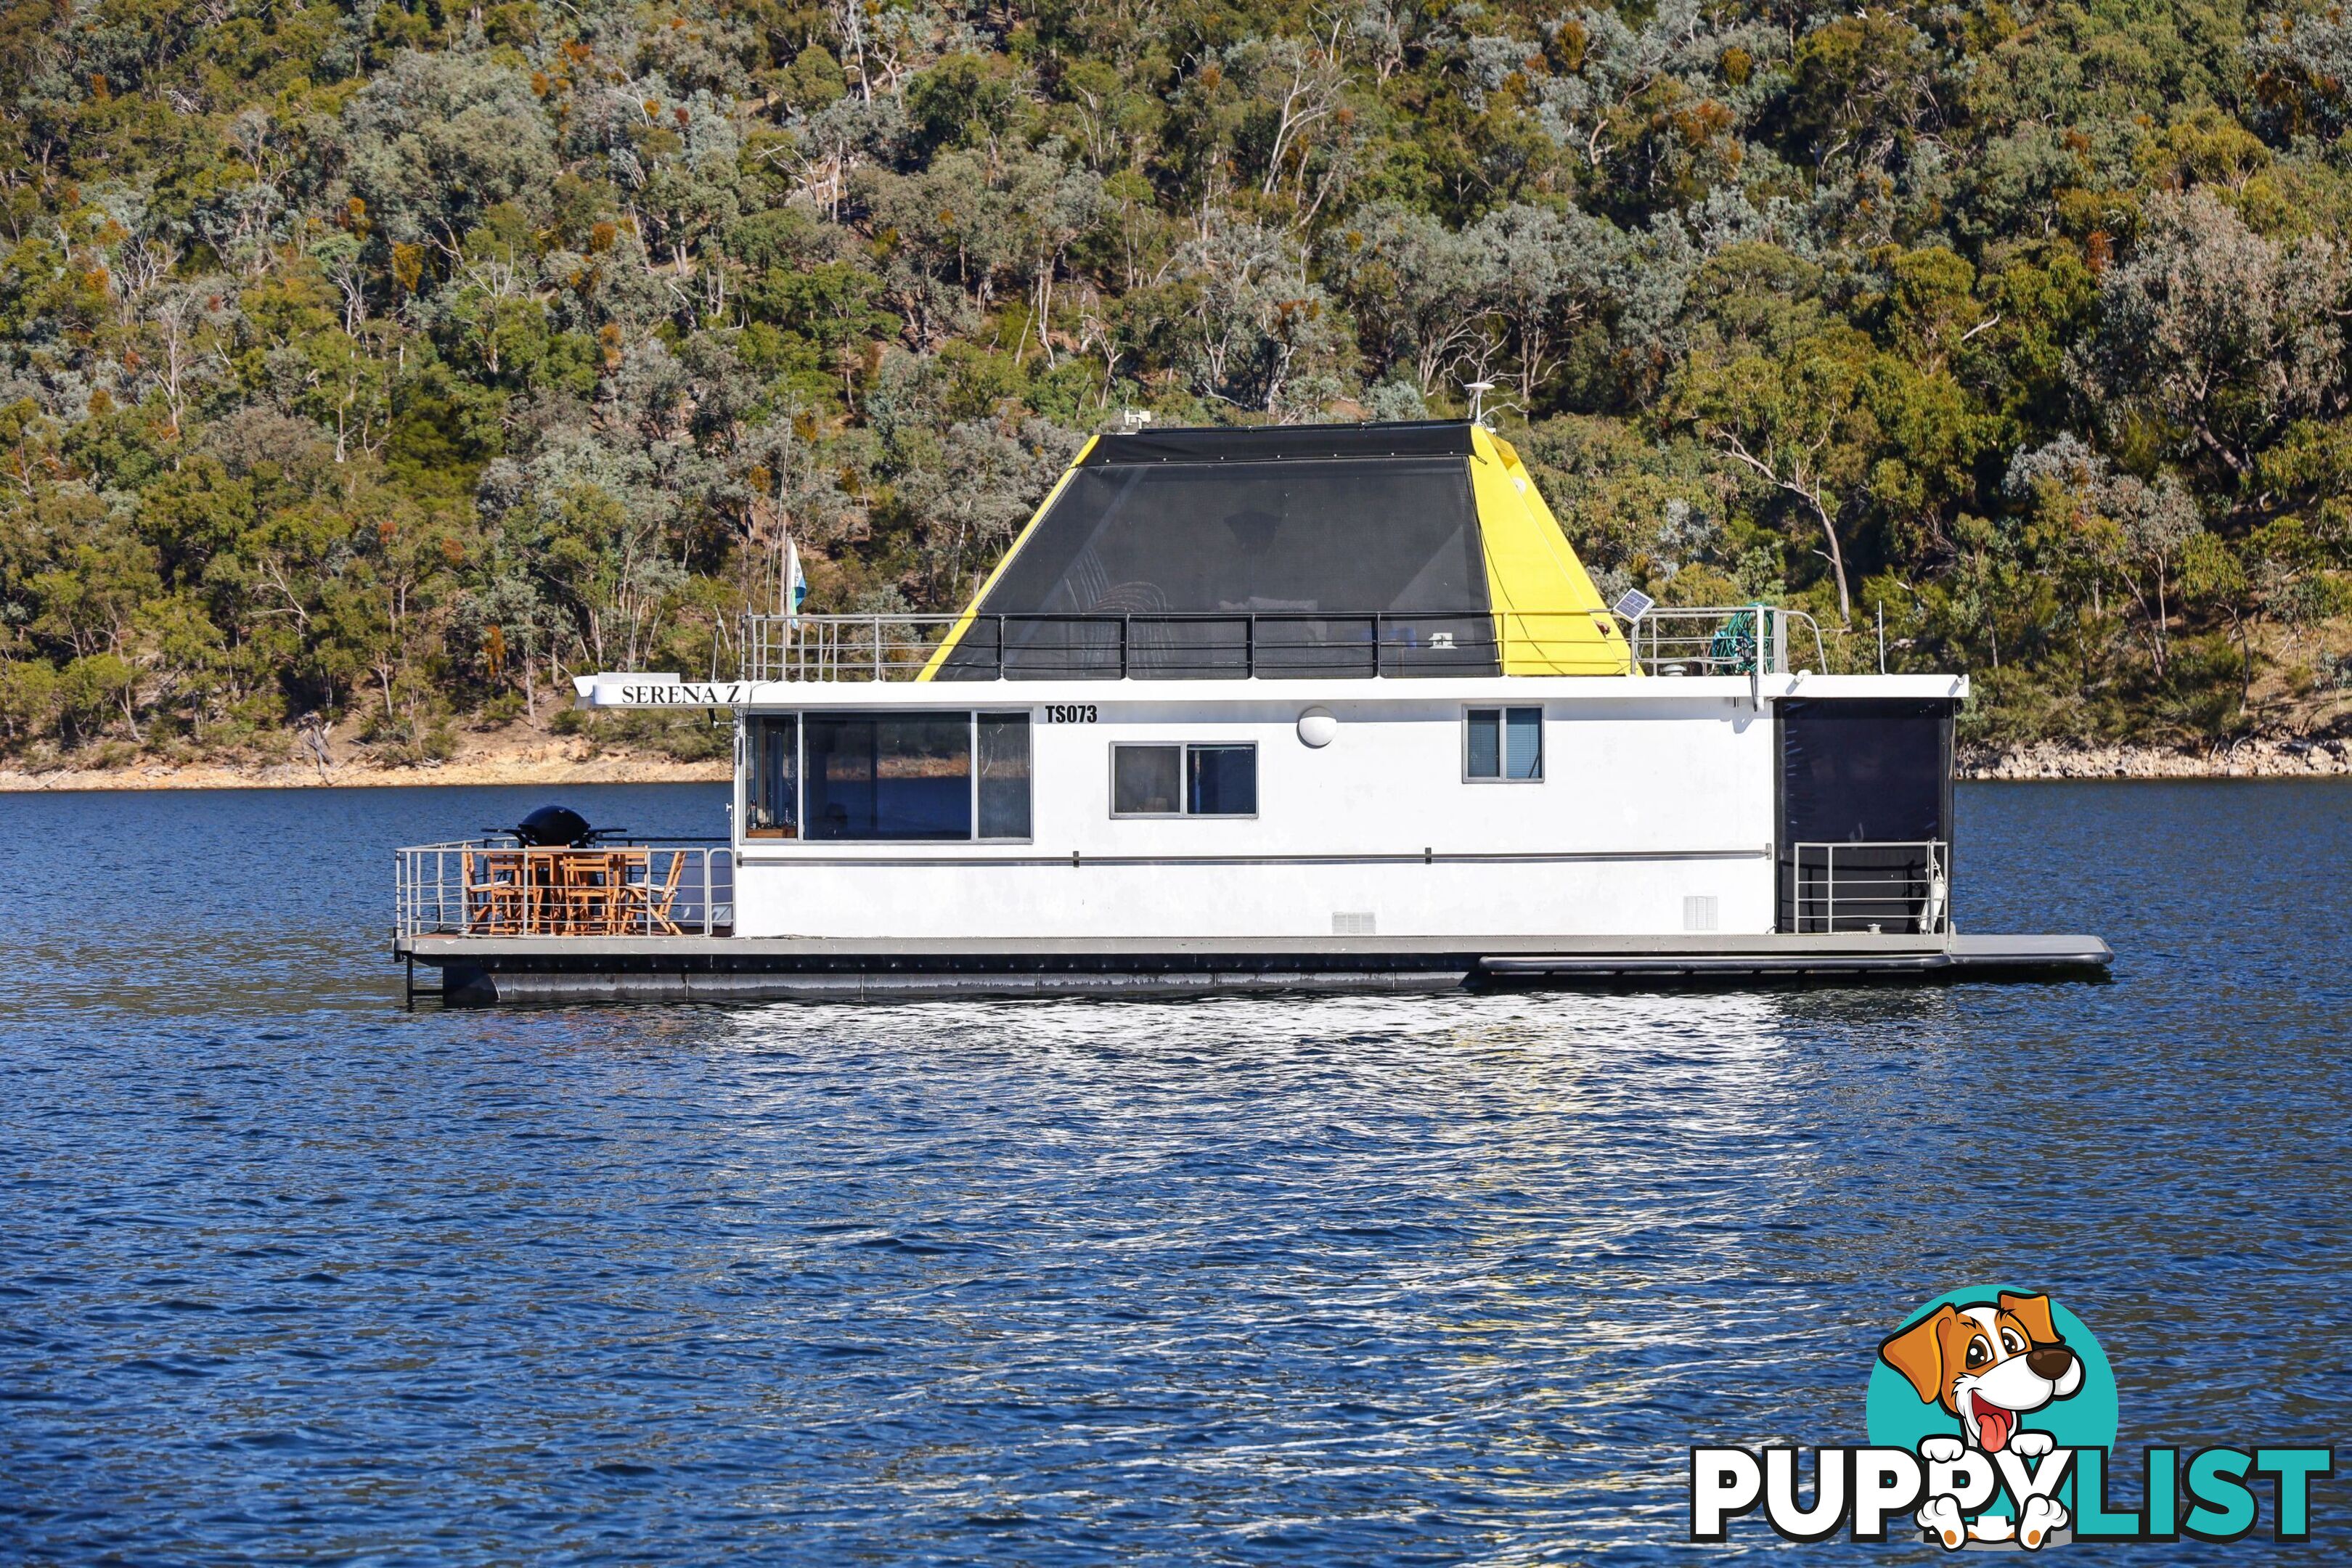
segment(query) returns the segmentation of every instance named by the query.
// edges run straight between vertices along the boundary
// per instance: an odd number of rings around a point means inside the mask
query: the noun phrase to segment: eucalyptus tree
[[[1498,292],[1497,251],[1475,237],[1449,229],[1433,215],[1391,201],[1367,207],[1324,237],[1323,268],[1353,312],[1376,370],[1394,363],[1408,367],[1413,386],[1424,401],[1449,384],[1459,363],[1474,351]]]
[[[2096,584],[2119,589],[2136,611],[2138,633],[2157,678],[2164,677],[2171,655],[2174,616],[2184,605],[2180,579],[2184,563],[2200,555],[2200,541],[2210,540],[2193,498],[2171,472],[2160,472],[2151,479],[2114,469],[2110,463],[2069,431],[2042,447],[2015,455],[2003,481],[2010,495],[2029,503],[2063,551],[2081,554],[2094,567]],[[2104,599],[2094,598],[2094,613],[2103,607]]]
[[[464,237],[497,204],[511,201],[535,216],[541,213],[558,172],[554,133],[526,78],[484,53],[428,54],[408,49],[352,96],[342,110],[335,138],[341,185],[359,205],[347,211],[390,245],[429,245],[453,266],[462,259]]]
[[[2144,230],[2131,258],[2101,279],[2097,335],[2078,352],[2074,365],[2112,428],[2133,417],[2151,420],[2178,457],[2207,471],[2212,483],[2236,489],[2253,483],[2261,452],[2299,417],[2340,416],[2347,407],[2344,319],[2352,311],[2352,275],[2340,245],[2316,235],[2278,243],[2253,233],[2228,205],[2200,188],[2182,195],[2158,194],[2147,204]]]
[[[1512,204],[1491,212],[1464,232],[1463,240],[1480,259],[1474,275],[1484,285],[1488,305],[1504,335],[1522,407],[1534,410],[1539,391],[1553,375],[1568,340],[1580,325],[1604,312],[1625,290],[1622,275],[1629,253],[1624,237],[1608,221],[1571,208]]]

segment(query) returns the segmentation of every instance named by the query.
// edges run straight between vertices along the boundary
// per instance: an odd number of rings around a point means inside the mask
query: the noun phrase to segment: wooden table
[[[637,931],[650,872],[651,850],[644,847],[534,847],[467,851],[464,870],[468,934],[513,935],[617,935]]]

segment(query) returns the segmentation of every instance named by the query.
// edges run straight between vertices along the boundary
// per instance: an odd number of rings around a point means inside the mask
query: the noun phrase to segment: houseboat
[[[1965,675],[1832,674],[1813,621],[1773,605],[1664,609],[1633,595],[1606,605],[1510,444],[1474,423],[1106,432],[1086,445],[967,606],[955,616],[751,616],[735,680],[604,672],[576,682],[585,708],[707,708],[732,717],[736,771],[727,836],[709,844],[610,844],[579,821],[399,851],[395,957],[440,971],[450,1000],[1206,994],[1883,976],[2099,974],[2112,956],[2096,937],[1960,934],[1951,778],[1954,714],[1969,690]]]

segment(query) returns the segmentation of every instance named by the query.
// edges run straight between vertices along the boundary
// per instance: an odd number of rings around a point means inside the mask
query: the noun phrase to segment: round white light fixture
[[[1299,740],[1309,748],[1319,749],[1328,745],[1336,738],[1339,723],[1329,710],[1318,706],[1306,709],[1297,719],[1297,729]]]

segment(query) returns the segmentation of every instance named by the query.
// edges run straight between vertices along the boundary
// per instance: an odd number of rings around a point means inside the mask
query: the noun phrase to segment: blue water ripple
[[[386,848],[520,816],[539,795],[483,790],[10,797],[0,801],[0,930],[21,983],[0,995],[0,1561],[52,1563],[1572,1563],[1681,1562],[1687,1445],[1855,1440],[1874,1349],[1916,1302],[1956,1283],[2011,1279],[2057,1292],[2097,1331],[2120,1376],[2126,1445],[2347,1437],[2347,964],[2352,790],[2341,783],[1964,786],[1958,910],[1966,929],[2095,930],[2122,953],[2114,984],[1349,1000],[403,1012],[384,949]],[[719,831],[717,790],[568,791],[593,816],[659,833]],[[2320,1488],[2320,1539],[2308,1548],[2168,1548],[2164,1561],[2335,1560],[2352,1499]],[[1751,1529],[1723,1557],[1786,1551]]]

